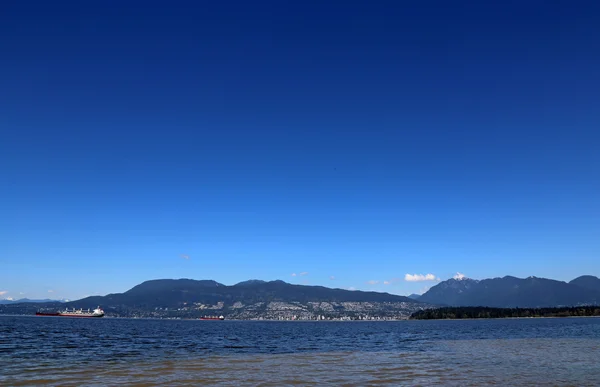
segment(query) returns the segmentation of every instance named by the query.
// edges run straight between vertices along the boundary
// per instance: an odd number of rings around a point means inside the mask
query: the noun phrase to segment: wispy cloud
[[[4,290],[6,291],[0,291],[0,296],[4,295],[8,293],[8,291]]]
[[[190,259],[190,256],[185,254],[181,254],[181,258],[188,260]]]
[[[349,287],[348,290],[353,291],[357,289],[354,287]]]
[[[54,293],[54,290],[48,290],[48,293]]]
[[[432,286],[426,286],[422,288],[421,288],[418,293],[419,294],[421,295],[427,292],[431,287]]]
[[[330,276],[330,278],[329,276],[330,280],[335,280],[335,276]]]
[[[304,276],[309,274],[309,273],[305,271],[306,272],[302,272],[298,274],[301,276]]]
[[[384,286],[385,285],[388,285],[392,283],[389,281],[383,281]]]
[[[379,283],[381,281],[375,280],[372,280],[365,282],[370,285],[375,285]]]
[[[296,277],[298,275],[295,273],[291,273],[292,278],[293,277]]]
[[[6,297],[6,300],[10,301],[14,301],[14,298],[12,297]]]
[[[413,282],[430,281],[439,281],[439,278],[432,274],[424,274],[426,275],[420,274],[406,274],[404,280],[405,278],[405,281]]]
[[[463,274],[459,272],[458,272],[452,277],[455,279],[460,280],[465,278],[467,277]]]
[[[383,281],[384,286],[385,285],[389,285],[400,282],[400,278],[392,278],[391,280],[387,280]]]

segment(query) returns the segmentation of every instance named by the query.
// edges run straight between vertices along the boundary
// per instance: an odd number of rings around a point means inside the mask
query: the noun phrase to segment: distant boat
[[[37,311],[36,314],[38,316],[46,316],[69,317],[76,317],[95,318],[99,318],[104,316],[104,311],[99,307],[91,311],[89,309],[85,311],[81,309],[77,310],[74,307],[72,311],[67,308],[67,309],[63,311],[55,312]]]
[[[224,320],[224,316],[215,317],[211,317],[206,316],[202,317],[198,318],[201,320]]]

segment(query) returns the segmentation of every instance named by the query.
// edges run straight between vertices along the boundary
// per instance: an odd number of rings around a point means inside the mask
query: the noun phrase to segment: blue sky
[[[600,6],[594,2],[381,2],[234,2],[157,3],[9,2],[1,5],[0,20],[0,234],[0,297],[70,298],[124,291],[145,280],[159,278],[214,279],[227,285],[253,278],[407,294],[421,291],[460,272],[472,278],[533,275],[568,280],[583,274],[600,275],[600,55]],[[433,275],[434,281],[405,281],[406,275]]]

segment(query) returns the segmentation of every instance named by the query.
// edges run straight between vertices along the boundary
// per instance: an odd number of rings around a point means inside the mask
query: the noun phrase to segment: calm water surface
[[[0,385],[14,386],[35,385],[114,385],[118,384],[153,385],[197,385],[201,384],[278,386],[287,385],[491,385],[600,385],[600,318],[369,322],[281,322],[102,319],[83,319],[0,316]]]

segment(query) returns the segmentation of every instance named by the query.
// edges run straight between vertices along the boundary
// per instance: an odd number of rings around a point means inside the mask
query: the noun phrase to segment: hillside
[[[41,299],[31,299],[24,298],[15,300],[9,299],[0,299],[0,304],[8,304],[29,303],[51,303],[58,302],[62,303],[64,302],[68,302],[68,300],[63,300]]]
[[[575,285],[583,288],[595,291],[600,292],[600,278],[593,276],[589,275],[585,275],[577,278],[569,282],[569,284]]]
[[[555,307],[600,304],[600,291],[593,289],[596,277],[586,276],[584,280],[574,281],[588,286],[578,285],[555,280],[533,277],[522,279],[510,276],[506,276],[502,278],[475,280],[467,278],[446,280],[433,287],[419,298],[420,301],[441,305],[458,306],[483,306],[504,308],[525,307]]]
[[[229,286],[210,280],[172,279],[161,279],[144,282],[123,293],[89,297],[80,300],[69,302],[63,305],[70,308],[93,308],[99,305],[106,311],[108,316],[153,317],[196,317],[204,315],[222,315],[228,318],[253,319],[261,318],[278,319],[290,319],[294,318],[313,319],[317,316],[325,318],[357,318],[361,316],[376,316],[384,318],[404,318],[416,311],[430,306],[403,296],[374,292],[353,291],[316,286],[294,285],[279,280],[267,282],[258,280],[251,280]],[[55,304],[41,305],[46,308],[57,308]],[[22,306],[30,314],[32,306]]]

